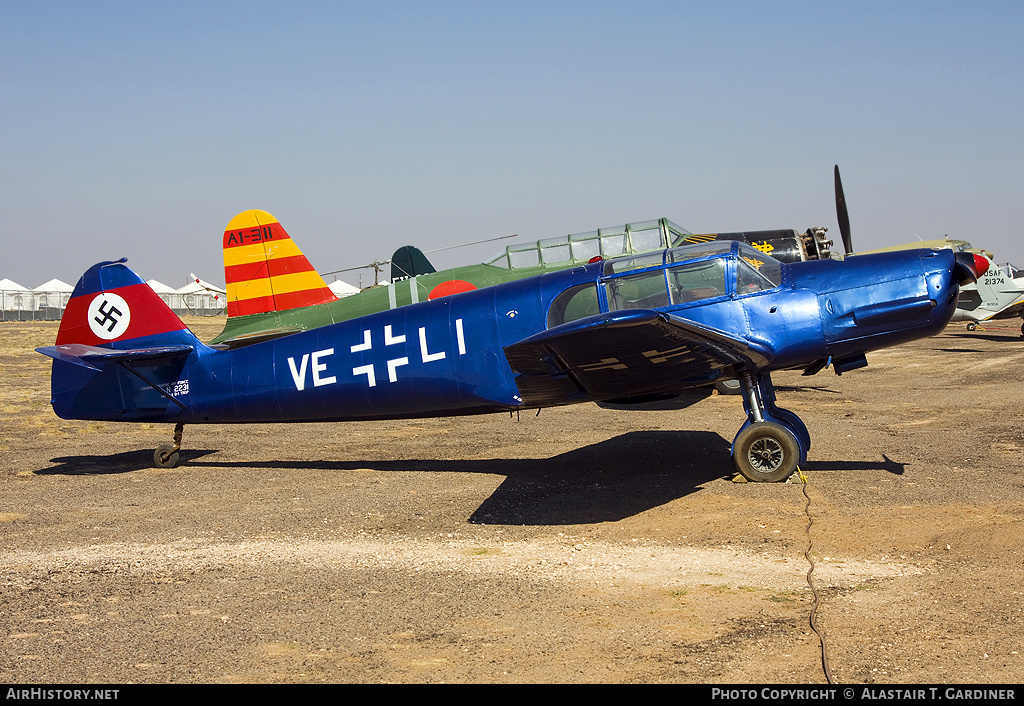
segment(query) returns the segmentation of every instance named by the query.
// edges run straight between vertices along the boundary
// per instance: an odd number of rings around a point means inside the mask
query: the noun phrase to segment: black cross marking
[[[103,316],[102,320],[99,316],[94,317],[94,321],[101,327],[105,326],[109,321],[108,332],[112,332],[114,328],[119,322],[119,317],[124,313],[110,303],[106,299],[98,306],[98,310]],[[109,309],[104,308],[105,304]]]

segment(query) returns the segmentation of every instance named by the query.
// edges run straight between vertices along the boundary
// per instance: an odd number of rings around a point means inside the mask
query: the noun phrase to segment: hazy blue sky
[[[125,257],[142,277],[181,287],[189,272],[222,284],[221,233],[234,214],[253,207],[273,212],[321,273],[388,258],[396,247],[411,243],[426,250],[515,233],[528,240],[665,216],[694,232],[827,226],[838,241],[832,182],[833,163],[841,166],[856,247],[863,249],[949,234],[994,251],[998,260],[1024,264],[1022,189],[1024,185],[1024,2],[558,2],[444,2],[75,2],[0,0],[0,243],[0,274],[31,288],[54,276],[72,283],[94,262]],[[436,253],[439,267],[480,261],[511,241]]]

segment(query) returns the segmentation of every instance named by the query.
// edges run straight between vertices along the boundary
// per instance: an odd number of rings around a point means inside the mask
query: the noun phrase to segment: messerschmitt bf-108
[[[52,359],[52,407],[61,418],[175,423],[174,443],[156,449],[153,462],[166,468],[178,464],[183,425],[370,420],[451,416],[534,409],[594,401],[627,402],[663,399],[724,379],[740,379],[746,418],[733,443],[732,457],[738,470],[751,481],[783,481],[806,459],[812,438],[798,416],[777,406],[771,372],[796,368],[810,375],[830,366],[838,374],[867,365],[866,352],[938,333],[954,314],[960,285],[977,279],[972,256],[947,250],[922,250],[785,264],[739,241],[718,241],[605,260],[384,311],[230,349],[204,345],[124,261],[99,263],[82,275],[69,302],[54,346],[37,349]]]

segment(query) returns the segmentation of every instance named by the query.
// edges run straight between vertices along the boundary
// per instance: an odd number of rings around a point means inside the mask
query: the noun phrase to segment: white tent
[[[176,290],[173,288],[154,279],[149,279],[147,284],[169,307],[174,308],[174,302],[176,299]]]
[[[21,291],[19,292],[29,291],[27,288],[7,278],[0,279],[0,291]]]
[[[171,309],[179,309],[199,314],[208,314],[218,312],[226,307],[227,300],[225,289],[211,284],[193,276],[191,282],[176,290],[177,303],[171,305]]]
[[[164,295],[169,295],[177,293],[175,289],[154,279],[152,279],[146,282],[157,294],[164,298]]]
[[[55,310],[51,313],[54,318],[58,318],[65,307],[75,287],[55,278],[40,285],[33,289],[33,309],[38,311]]]
[[[335,280],[328,285],[332,292],[339,298],[358,293],[360,290],[356,287],[346,282],[339,280]]]
[[[31,291],[27,288],[7,278],[0,279],[0,310],[14,311],[19,310],[31,310],[33,303],[33,299]]]
[[[73,292],[74,287],[56,278],[54,278],[34,288],[34,292],[47,292],[56,291],[69,293]]]

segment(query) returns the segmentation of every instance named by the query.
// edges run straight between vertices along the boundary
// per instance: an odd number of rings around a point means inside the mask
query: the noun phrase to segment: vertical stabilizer
[[[123,421],[166,421],[179,418],[189,407],[189,377],[186,366],[196,353],[209,351],[147,283],[121,261],[95,264],[79,280],[64,312],[55,345],[35,349],[53,360],[51,378],[51,403],[55,414],[66,419],[89,419]]]
[[[424,274],[429,274],[437,271],[425,256],[421,250],[408,244],[396,250],[391,259],[391,281],[396,281]]]
[[[194,338],[180,319],[144,280],[125,265],[123,260],[100,263],[90,268],[78,281],[62,317],[56,344],[78,344],[124,348],[134,346],[139,339],[159,337],[174,338]]]
[[[224,231],[223,250],[227,296],[227,312],[229,317],[286,310],[334,301],[336,297],[274,216],[263,210],[247,210],[235,216]]]

